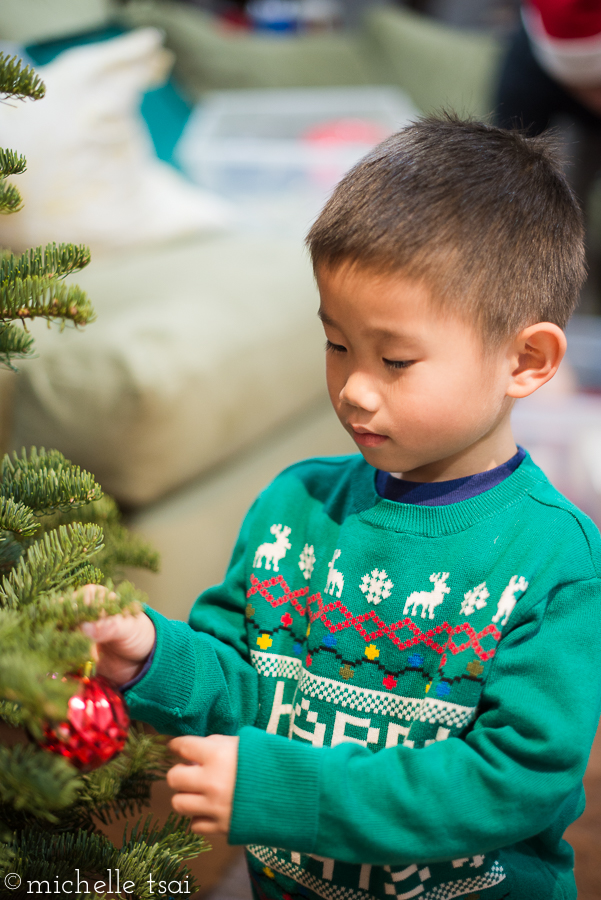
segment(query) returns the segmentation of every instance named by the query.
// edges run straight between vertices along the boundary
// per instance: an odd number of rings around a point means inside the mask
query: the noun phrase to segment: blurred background
[[[519,0],[233,0],[1,0],[0,49],[22,56],[37,67],[48,88],[40,104],[0,104],[0,144],[26,154],[29,171],[18,179],[26,207],[16,216],[0,218],[0,244],[16,251],[53,240],[89,243],[93,264],[77,278],[97,309],[98,321],[82,333],[35,328],[38,358],[0,376],[0,437],[4,450],[32,444],[55,447],[92,472],[125,510],[130,526],[144,533],[162,554],[162,573],[135,577],[155,607],[168,616],[184,618],[199,591],[222,578],[241,519],[252,500],[280,469],[301,457],[352,452],[356,449],[335,420],[326,399],[316,291],[302,238],[340,176],[374,145],[419,114],[444,107],[506,125],[517,122],[535,134],[552,124],[562,138],[567,172],[586,212],[589,275],[578,313],[570,324],[568,362],[552,384],[515,407],[515,433],[557,486],[601,525],[601,200],[598,177],[601,155],[601,68],[574,74],[560,47],[562,34],[547,34],[532,10],[524,16]],[[596,749],[587,776],[589,809],[572,830],[581,900],[599,898],[598,834],[601,823],[601,750]],[[218,842],[197,867],[204,894],[215,900],[250,897],[238,851]],[[158,793],[155,807],[167,808],[166,794]]]

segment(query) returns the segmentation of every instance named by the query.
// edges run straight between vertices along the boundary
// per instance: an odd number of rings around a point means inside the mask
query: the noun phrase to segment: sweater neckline
[[[465,500],[491,489],[511,474],[524,460],[527,451],[518,446],[517,451],[509,460],[489,470],[450,480],[434,482],[417,482],[400,478],[382,471],[377,471],[375,481],[377,491],[380,496],[398,502],[432,506],[447,505]]]
[[[525,457],[519,466],[503,481],[486,491],[468,499],[445,505],[434,506],[407,504],[381,497],[375,487],[376,470],[361,458],[358,462],[358,470],[353,484],[354,492],[353,498],[356,511],[362,520],[384,529],[433,536],[458,532],[467,529],[483,519],[491,517],[519,501],[545,478],[526,451]]]

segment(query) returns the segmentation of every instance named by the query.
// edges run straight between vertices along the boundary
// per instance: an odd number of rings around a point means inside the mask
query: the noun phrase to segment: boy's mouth
[[[382,445],[388,439],[387,436],[371,432],[360,427],[357,428],[351,425],[351,432],[353,437],[357,444],[367,447],[377,447]]]

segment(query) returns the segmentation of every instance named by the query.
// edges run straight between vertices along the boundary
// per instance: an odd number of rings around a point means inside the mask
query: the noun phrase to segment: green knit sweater
[[[473,498],[446,506],[415,506],[380,498],[374,488],[374,470],[357,456],[303,462],[283,472],[257,500],[245,520],[225,581],[197,599],[188,624],[168,620],[148,608],[157,629],[156,653],[148,674],[126,694],[133,715],[170,734],[240,734],[240,745],[230,842],[246,844],[254,889],[262,897],[320,897],[329,900],[448,900],[455,897],[522,900],[571,900],[576,897],[572,851],[561,835],[584,808],[582,779],[601,708],[601,541],[596,527],[553,488],[529,457],[503,483]]]

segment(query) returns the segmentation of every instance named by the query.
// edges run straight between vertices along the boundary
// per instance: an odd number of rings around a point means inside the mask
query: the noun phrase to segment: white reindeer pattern
[[[508,585],[503,591],[497,607],[497,611],[492,618],[492,622],[496,623],[503,617],[501,624],[503,626],[506,624],[516,604],[517,600],[515,595],[526,590],[529,583],[521,576],[512,576]]]
[[[336,569],[334,565],[336,560],[341,556],[341,549],[336,549],[331,561],[328,564],[329,572],[324,593],[329,593],[333,595],[336,588],[336,596],[340,599],[344,585],[344,577],[342,572]]]
[[[434,619],[434,609],[439,605],[443,603],[444,595],[450,593],[450,587],[445,583],[450,573],[448,572],[440,572],[431,574],[429,579],[434,585],[432,591],[414,591],[407,597],[404,609],[403,615],[407,615],[409,607],[412,605],[411,615],[415,615],[418,605],[422,607],[421,617],[426,618],[426,612],[429,612],[429,618]]]
[[[264,558],[264,566],[266,570],[270,570],[273,564],[273,571],[279,572],[279,561],[284,558],[287,550],[291,548],[291,544],[288,539],[288,536],[291,532],[291,528],[280,524],[275,524],[271,526],[270,531],[275,537],[275,542],[265,542],[258,547],[256,551],[252,567],[261,568]]]

